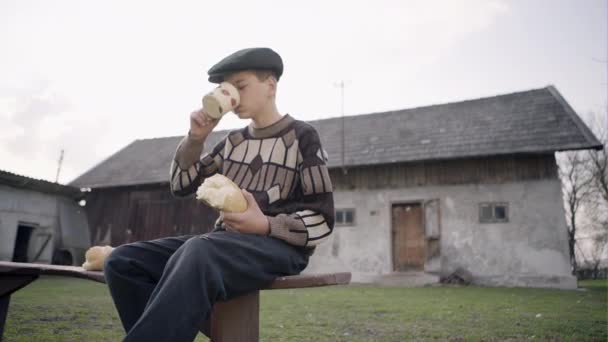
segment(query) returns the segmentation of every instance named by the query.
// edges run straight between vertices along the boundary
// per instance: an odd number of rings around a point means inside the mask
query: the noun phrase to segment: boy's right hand
[[[214,119],[205,113],[202,108],[201,109],[194,111],[190,114],[190,136],[195,139],[200,140],[206,139],[210,132],[216,127],[220,120],[218,119]]]

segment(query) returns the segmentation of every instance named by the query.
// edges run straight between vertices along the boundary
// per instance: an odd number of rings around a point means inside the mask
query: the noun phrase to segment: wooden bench
[[[210,338],[214,342],[259,341],[259,291],[255,291],[245,295],[226,302],[218,302],[214,307],[210,321],[201,322],[200,331]],[[74,277],[105,283],[103,272],[97,272],[87,271],[80,267],[25,263],[8,262],[0,261],[0,340],[2,340],[4,328],[9,306],[10,295],[37,279],[41,275],[56,275]],[[342,273],[290,276],[277,278],[266,290],[314,287],[345,284],[350,283],[351,273]]]

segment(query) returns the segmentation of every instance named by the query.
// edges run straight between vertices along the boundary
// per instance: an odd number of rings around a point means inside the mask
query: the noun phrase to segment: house
[[[77,204],[83,196],[80,189],[23,176],[0,170],[0,260],[8,261],[63,264],[64,265],[81,265],[84,261],[84,255],[86,250],[90,245],[89,229],[84,209]]]
[[[554,152],[603,147],[554,87],[548,86],[543,88],[459,102],[379,113],[310,121],[318,131],[329,158],[330,176],[333,182],[336,213],[336,226],[329,240],[317,248],[306,272],[352,271],[354,281],[368,282],[384,275],[411,270],[446,276],[458,269],[464,269],[472,275],[474,283],[484,285],[576,288],[576,280],[571,274],[568,255],[565,215]],[[217,215],[192,199],[174,199],[169,193],[169,164],[181,137],[137,140],[73,181],[71,185],[93,189],[88,198],[87,210],[93,235],[111,234],[112,244],[169,235],[206,232]],[[226,135],[227,131],[211,133],[207,145],[208,149]]]

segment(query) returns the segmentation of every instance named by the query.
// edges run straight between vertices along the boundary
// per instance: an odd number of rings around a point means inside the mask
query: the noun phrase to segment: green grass
[[[509,288],[455,287],[396,288],[359,285],[304,289],[263,291],[261,299],[261,341],[407,341],[411,340],[434,341],[607,341],[607,301],[608,281],[581,281],[584,291],[573,291]],[[47,276],[41,278],[13,295],[5,330],[5,341],[119,341],[125,335],[105,285],[79,279]],[[196,341],[208,341],[200,334]]]

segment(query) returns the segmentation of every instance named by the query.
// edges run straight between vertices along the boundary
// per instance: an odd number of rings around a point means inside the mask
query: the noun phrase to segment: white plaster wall
[[[352,271],[354,282],[367,282],[379,275],[392,273],[391,228],[391,203],[439,199],[441,219],[441,272],[447,274],[461,265],[473,274],[475,283],[486,285],[576,288],[576,280],[570,274],[564,213],[560,182],[556,180],[534,180],[509,183],[419,187],[383,190],[335,191],[334,196],[336,208],[356,207],[356,225],[352,227],[336,227],[330,239],[318,247],[306,271],[310,273],[346,271]],[[509,223],[479,224],[478,219],[478,203],[495,202],[509,202]]]
[[[20,222],[25,223],[34,224],[40,227],[32,232],[31,242],[29,248],[30,252],[36,252],[39,247],[38,242],[36,237],[37,233],[50,233],[54,236],[49,243],[40,256],[37,262],[46,263],[50,263],[52,259],[52,255],[55,243],[57,226],[57,199],[53,196],[26,190],[22,190],[0,185],[0,260],[8,261],[12,260],[14,246],[17,233],[17,228]],[[32,258],[33,254],[28,256]]]

